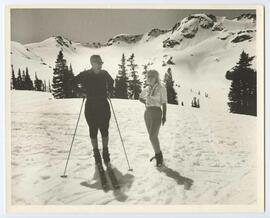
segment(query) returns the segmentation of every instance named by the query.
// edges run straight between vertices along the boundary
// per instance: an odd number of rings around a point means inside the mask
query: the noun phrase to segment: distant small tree
[[[138,71],[137,73],[136,69],[138,65],[136,63],[135,65],[135,59],[134,61],[135,56],[133,52],[132,54],[128,60],[127,59],[128,64],[127,65],[130,69],[130,76],[131,78],[128,83],[129,97],[129,98],[138,99],[139,99],[139,95],[141,92],[141,82],[138,77]]]
[[[198,98],[194,97],[192,101],[191,106],[196,108],[200,108],[200,103]]]
[[[115,83],[115,92],[114,94],[116,98],[128,99],[128,80],[126,66],[126,59],[124,54],[123,52],[121,60],[121,64],[119,64],[119,66],[118,75],[116,76]]]
[[[52,91],[51,88],[51,84],[49,79],[48,87],[48,91],[51,92]]]
[[[43,91],[42,88],[42,84],[43,86],[42,80],[38,79],[36,72],[35,74],[35,78],[34,83],[36,92],[37,91]]]
[[[23,86],[22,81],[21,71],[19,67],[18,71],[18,75],[16,79],[16,85],[18,90],[22,90]]]
[[[25,90],[34,90],[33,82],[29,74],[28,69],[26,66],[25,80],[24,85]]]
[[[200,108],[200,104],[199,99],[197,99],[196,106],[198,108]]]
[[[196,98],[195,96],[192,100],[191,105],[192,107],[196,107]]]
[[[232,80],[230,91],[228,95],[229,100],[228,104],[231,113],[235,113],[252,115],[257,116],[257,73],[254,69],[250,68],[252,62],[255,56],[250,56],[244,51],[240,54],[240,58],[236,65],[230,70],[226,72],[226,76],[225,76],[228,80]]]
[[[46,92],[47,92],[47,87],[46,80],[43,80],[43,91]]]
[[[17,89],[16,77],[15,76],[13,65],[11,65],[11,89]]]
[[[168,103],[173,104],[178,104],[177,95],[177,94],[174,88],[174,82],[173,80],[171,68],[168,68],[167,72],[166,72],[164,77],[164,81],[167,91],[167,93]]]
[[[26,90],[26,84],[25,79],[26,75],[24,70],[23,69],[22,78],[22,90]]]

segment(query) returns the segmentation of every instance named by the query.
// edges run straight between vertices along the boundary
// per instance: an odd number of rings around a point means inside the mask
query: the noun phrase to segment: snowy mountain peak
[[[175,24],[171,31],[171,35],[167,39],[163,41],[163,47],[171,47],[171,48],[177,45],[183,45],[183,42],[188,40],[189,39],[194,39],[197,34],[197,32],[201,32],[199,37],[199,41],[202,41],[210,36],[212,31],[222,31],[224,28],[222,24],[223,23],[217,22],[217,18],[213,15],[209,14],[194,14],[184,18],[179,22]],[[184,45],[183,47],[184,47],[188,45]]]
[[[194,14],[184,18],[179,22],[172,28],[172,33],[175,31],[179,31],[184,32],[182,33],[189,31],[186,29],[192,29],[196,28],[196,30],[199,26],[203,28],[211,28],[214,24],[215,21],[216,23],[216,18],[214,15],[200,14]]]
[[[235,18],[235,20],[240,21],[245,21],[249,20],[253,22],[257,21],[256,20],[256,14],[246,13],[248,14],[242,14],[239,16]]]
[[[239,16],[239,20],[233,19],[228,19],[223,16],[215,16],[207,14],[194,14],[184,18],[167,30],[155,28],[145,32],[144,34],[120,34],[113,37],[106,43],[84,43],[72,41],[60,35],[51,37],[39,42],[24,45],[16,42],[11,42],[11,57],[15,72],[21,69],[28,67],[30,73],[33,79],[35,71],[40,78],[48,80],[52,78],[52,70],[59,52],[61,49],[68,64],[71,63],[75,74],[89,68],[89,57],[93,54],[100,54],[104,60],[104,68],[109,69],[114,77],[118,71],[118,64],[122,54],[130,55],[133,52],[136,56],[136,62],[140,67],[148,63],[152,65],[151,67],[163,72],[168,65],[176,72],[183,72],[175,75],[177,81],[184,75],[189,79],[190,75],[194,74],[199,75],[202,67],[205,72],[212,72],[213,68],[218,81],[224,81],[224,76],[222,70],[229,68],[239,59],[239,54],[243,49],[253,55],[255,54],[256,36],[256,22],[252,22],[255,16],[248,14]],[[220,65],[220,73],[216,73],[217,65]],[[139,72],[144,69],[140,68]]]
[[[57,47],[61,49],[61,50],[65,49],[74,50],[73,42],[72,41],[64,37],[59,35],[57,36],[50,37],[42,41],[37,43],[32,43],[24,45],[30,50],[43,47]]]
[[[54,38],[57,43],[62,46],[69,47],[72,45],[72,41],[59,35],[57,36],[54,37]]]

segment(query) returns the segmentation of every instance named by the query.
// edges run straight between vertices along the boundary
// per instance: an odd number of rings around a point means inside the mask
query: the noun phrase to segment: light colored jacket
[[[141,95],[140,93],[140,98],[145,99],[146,101],[146,107],[156,106],[159,107],[163,105],[165,103],[167,103],[167,91],[165,87],[161,84],[156,83],[153,87],[151,87],[149,86],[142,90]]]

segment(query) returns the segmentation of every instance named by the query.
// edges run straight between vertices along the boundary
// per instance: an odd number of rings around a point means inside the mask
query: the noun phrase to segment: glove
[[[162,119],[162,125],[164,125],[166,121],[166,116],[163,116]]]

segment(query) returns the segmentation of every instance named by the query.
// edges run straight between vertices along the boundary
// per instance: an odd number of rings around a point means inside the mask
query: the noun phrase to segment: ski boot
[[[94,152],[95,163],[99,173],[100,180],[101,182],[102,188],[106,190],[108,188],[107,181],[104,169],[102,163],[102,161],[100,153],[98,148],[96,148],[92,151]]]
[[[160,152],[155,154],[155,156],[150,159],[150,163],[153,159],[156,159],[156,166],[159,167],[163,165],[163,155],[161,151]]]
[[[110,155],[108,149],[108,148],[109,147],[105,146],[104,145],[102,155],[105,166],[106,164],[108,174],[112,184],[113,188],[116,189],[116,190],[120,188],[120,186],[118,181],[114,173],[114,171],[112,165],[110,163]]]

